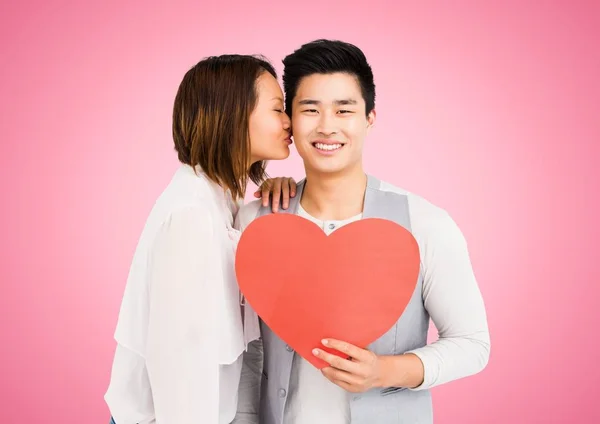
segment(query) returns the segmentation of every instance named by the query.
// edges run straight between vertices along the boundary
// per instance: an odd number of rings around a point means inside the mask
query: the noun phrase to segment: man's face
[[[314,171],[328,173],[338,173],[352,168],[361,163],[364,140],[375,119],[375,114],[373,110],[367,118],[365,111],[365,103],[356,77],[345,73],[335,73],[333,74],[315,74],[305,77],[301,80],[292,103],[292,128],[295,145],[304,162],[306,168]]]

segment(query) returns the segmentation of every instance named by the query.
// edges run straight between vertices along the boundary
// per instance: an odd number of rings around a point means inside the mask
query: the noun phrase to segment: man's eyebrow
[[[317,105],[321,104],[321,102],[317,100],[311,99],[303,99],[298,102],[299,105]]]
[[[335,99],[334,104],[339,105],[356,105],[357,103],[357,101],[353,99],[349,98],[347,99],[340,100],[336,100]]]
[[[356,105],[357,101],[353,99],[349,98],[348,99],[338,100],[334,100],[333,104],[338,105]],[[303,99],[298,102],[299,105],[320,105],[321,103],[320,101],[312,99]]]

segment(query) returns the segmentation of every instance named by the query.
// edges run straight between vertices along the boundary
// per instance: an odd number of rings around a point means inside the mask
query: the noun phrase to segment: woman
[[[248,178],[258,184],[265,178],[265,160],[288,158],[290,143],[290,120],[284,111],[283,96],[272,65],[254,56],[226,55],[204,59],[185,74],[176,96],[173,115],[173,133],[175,149],[182,164],[155,204],[148,218],[133,259],[115,333],[117,344],[109,387],[105,397],[115,424],[229,424],[235,416],[241,367],[241,355],[250,341],[259,337],[254,315],[247,310],[243,321],[234,269],[234,254],[239,232],[232,228],[234,216],[244,195]]]

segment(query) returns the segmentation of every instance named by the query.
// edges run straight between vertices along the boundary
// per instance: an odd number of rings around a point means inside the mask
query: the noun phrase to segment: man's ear
[[[376,112],[374,108],[367,116],[367,128],[369,129],[374,126],[376,118]]]

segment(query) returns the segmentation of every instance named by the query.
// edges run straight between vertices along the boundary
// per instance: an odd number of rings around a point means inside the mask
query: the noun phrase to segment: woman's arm
[[[217,424],[219,419],[219,364],[217,354],[217,326],[215,322],[215,288],[219,286],[218,279],[222,278],[217,244],[214,237],[212,220],[209,213],[199,208],[188,208],[173,213],[164,224],[153,245],[150,262],[149,307],[150,311],[146,351],[146,361],[152,392],[157,424]]]

